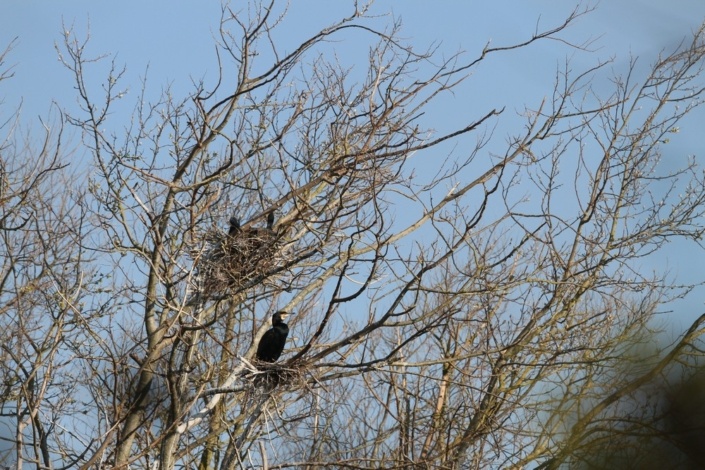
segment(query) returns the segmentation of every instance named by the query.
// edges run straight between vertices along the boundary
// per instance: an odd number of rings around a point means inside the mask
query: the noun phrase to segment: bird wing
[[[258,346],[256,356],[262,360],[266,360],[266,357],[262,357],[268,352],[267,350],[274,339],[275,333],[273,329],[269,329],[271,330],[266,331],[260,340]]]

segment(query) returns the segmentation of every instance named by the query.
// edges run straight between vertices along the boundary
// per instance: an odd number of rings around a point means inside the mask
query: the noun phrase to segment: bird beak
[[[278,312],[281,319],[281,320],[285,320],[289,318],[291,315],[291,313],[283,311],[279,311],[281,312]]]

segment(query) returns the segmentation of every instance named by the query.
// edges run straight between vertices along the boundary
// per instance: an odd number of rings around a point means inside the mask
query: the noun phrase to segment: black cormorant
[[[239,219],[233,216],[229,220],[230,226],[228,234],[231,236],[234,236],[241,231]]]
[[[284,348],[289,329],[287,324],[282,321],[287,318],[289,314],[283,311],[277,311],[272,318],[272,328],[267,331],[262,337],[257,347],[256,357],[259,361],[272,363],[276,361],[281,355]]]

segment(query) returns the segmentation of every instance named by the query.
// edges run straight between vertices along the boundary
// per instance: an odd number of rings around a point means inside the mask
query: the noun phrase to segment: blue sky
[[[63,28],[73,27],[84,35],[90,26],[89,55],[112,54],[118,64],[126,64],[126,82],[131,84],[122,112],[130,113],[139,87],[139,80],[149,66],[149,88],[156,97],[167,84],[177,93],[188,93],[192,78],[214,77],[217,72],[212,38],[217,34],[221,5],[216,1],[128,1],[116,2],[76,0],[70,1],[0,0],[0,50],[16,38],[15,46],[7,62],[13,66],[14,78],[0,85],[0,115],[7,117],[9,110],[21,105],[21,125],[26,128],[38,126],[38,116],[46,116],[54,100],[64,107],[75,105],[75,95],[70,75],[59,63],[54,45],[61,42]],[[561,37],[576,44],[591,40],[591,53],[578,52],[559,42],[547,42],[516,53],[507,53],[487,66],[481,66],[455,96],[438,102],[436,128],[451,128],[458,113],[466,113],[465,120],[473,116],[473,111],[505,106],[510,115],[526,106],[535,106],[551,91],[556,67],[570,57],[576,71],[593,65],[600,59],[614,58],[613,70],[618,71],[628,63],[630,56],[640,56],[644,66],[653,61],[661,50],[670,51],[705,19],[705,0],[604,0],[593,13],[581,19]],[[463,1],[380,0],[371,11],[380,15],[379,24],[389,23],[392,17],[401,18],[405,40],[421,48],[437,43],[442,53],[448,55],[464,49],[471,56],[478,54],[489,40],[495,47],[523,40],[536,29],[555,25],[575,6],[575,2],[550,0],[477,2]],[[352,12],[351,1],[293,0],[281,33],[293,43],[337,17]],[[705,147],[704,114],[702,110],[684,123],[668,149],[676,161],[689,154],[703,158]],[[683,280],[693,280],[700,275],[705,256],[692,245],[676,244],[652,261],[654,268],[666,261]],[[704,296],[697,292],[684,307],[691,314],[673,318],[675,331],[684,328],[687,317],[702,313]],[[366,53],[350,43],[342,42],[333,45],[341,59],[354,61],[355,54]],[[521,120],[508,117],[499,131],[504,133]],[[232,9],[246,8],[245,2],[232,2]]]
[[[84,32],[90,23],[91,51],[116,54],[118,63],[127,63],[129,75],[140,76],[149,63],[151,78],[154,84],[172,83],[178,86],[188,86],[190,75],[197,77],[214,70],[212,38],[217,32],[220,2],[154,1],[144,2],[129,0],[118,3],[80,0],[56,2],[32,0],[1,0],[0,5],[0,47],[18,38],[9,63],[15,64],[15,80],[2,88],[7,104],[16,103],[19,95],[24,97],[24,112],[28,119],[45,111],[52,100],[71,94],[70,78],[57,61],[54,44],[61,41],[62,24]],[[404,36],[419,47],[439,41],[443,50],[451,53],[458,50],[479,51],[487,41],[499,46],[526,37],[535,27],[554,24],[573,8],[574,2],[549,0],[525,2],[504,0],[484,3],[457,1],[434,2],[417,0],[401,1],[382,0],[375,4],[372,11],[379,14],[391,14],[403,20]],[[581,20],[564,36],[578,43],[594,37],[596,53],[587,59],[614,57],[625,61],[629,53],[652,58],[660,49],[672,47],[705,18],[705,3],[700,0],[678,0],[667,2],[656,0],[609,0],[597,5],[596,11]],[[539,47],[521,53],[521,63],[499,69],[505,79],[520,74],[524,86],[515,88],[519,106],[522,97],[536,96],[534,89],[541,89],[542,70],[552,73],[554,67],[545,68],[545,60],[554,64],[570,52],[557,43],[552,57],[551,48]],[[313,30],[327,20],[352,11],[351,1],[300,0],[292,2],[284,31],[294,37]],[[245,2],[233,2],[234,10]],[[351,45],[341,45],[342,52]],[[379,21],[388,22],[389,15]]]

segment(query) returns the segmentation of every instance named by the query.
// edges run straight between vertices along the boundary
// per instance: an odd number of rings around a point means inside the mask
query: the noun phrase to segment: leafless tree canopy
[[[408,47],[396,24],[377,31],[363,6],[297,45],[275,41],[287,13],[278,3],[256,2],[241,11],[224,6],[216,46],[219,76],[180,97],[167,88],[158,101],[146,101],[146,82],[127,120],[113,110],[127,88],[123,66],[107,57],[95,59],[88,39],[69,31],[56,51],[74,79],[80,111],[56,106],[37,131],[24,133],[12,109],[2,108],[0,151],[0,465],[40,468],[312,468],[579,468],[610,444],[638,457],[644,434],[673,450],[684,466],[704,462],[668,433],[666,406],[651,400],[649,390],[662,376],[691,373],[702,352],[705,317],[701,317],[666,351],[643,352],[655,315],[689,291],[664,272],[643,272],[639,263],[674,238],[702,240],[705,178],[694,160],[679,167],[659,165],[662,149],[683,118],[702,103],[705,30],[655,60],[646,74],[632,63],[626,74],[614,76],[610,95],[592,88],[595,77],[611,72],[605,62],[580,72],[567,65],[557,71],[552,89],[538,108],[523,110],[525,125],[505,141],[503,153],[488,150],[488,143],[505,139],[491,130],[512,109],[471,109],[446,133],[429,127],[428,106],[457,88],[481,64],[545,40],[560,38],[585,9],[521,42],[448,57]],[[293,311],[287,348],[278,363],[263,366],[252,357],[276,310]],[[331,40],[353,40],[368,49],[368,62],[351,69],[330,54]],[[12,79],[11,46],[0,57],[0,82]],[[102,83],[88,83],[89,69],[110,68]],[[231,216],[240,223],[228,233]]]

